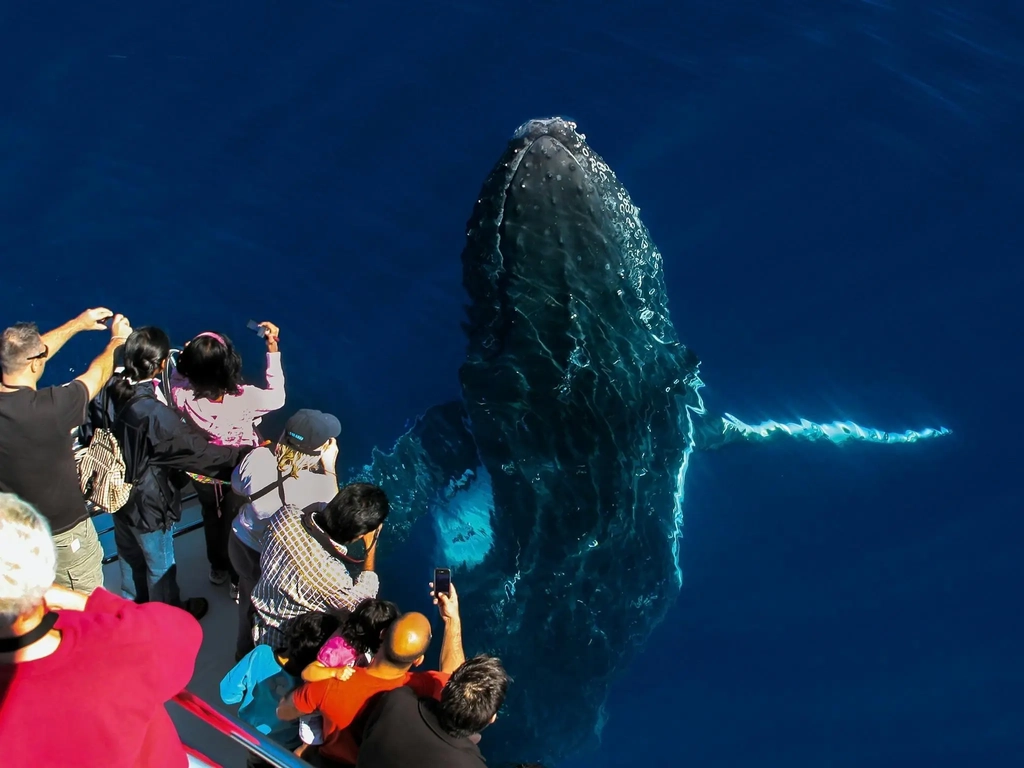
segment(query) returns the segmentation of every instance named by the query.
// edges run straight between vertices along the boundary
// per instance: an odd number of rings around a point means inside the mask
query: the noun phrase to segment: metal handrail
[[[190,714],[206,723],[250,752],[268,762],[276,768],[308,768],[308,764],[291,752],[240,720],[217,710],[205,701],[187,689],[173,697],[173,701]],[[203,760],[212,768],[221,768],[209,758],[186,745],[187,750]]]

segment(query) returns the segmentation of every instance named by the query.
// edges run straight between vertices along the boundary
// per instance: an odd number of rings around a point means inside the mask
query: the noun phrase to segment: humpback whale
[[[483,738],[485,751],[496,760],[542,759],[553,764],[601,733],[607,689],[675,601],[682,583],[680,551],[686,471],[693,454],[735,443],[790,438],[832,442],[910,443],[949,434],[945,428],[894,433],[840,421],[828,424],[807,421],[748,424],[729,414],[711,414],[702,402],[699,357],[681,341],[669,315],[661,257],[627,192],[571,121],[555,118],[529,121],[519,128],[483,185],[468,223],[462,260],[466,307],[467,356],[459,372],[462,400],[430,407],[389,450],[376,449],[358,477],[382,485],[391,499],[389,543],[403,540],[419,517],[430,514],[439,542],[438,560],[453,567],[470,648],[499,654],[515,679],[502,719]]]

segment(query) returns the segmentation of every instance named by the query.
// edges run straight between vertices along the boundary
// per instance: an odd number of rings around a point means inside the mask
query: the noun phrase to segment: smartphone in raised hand
[[[451,583],[451,572],[450,568],[434,568],[434,591],[435,595],[443,594],[450,597]]]
[[[258,337],[263,338],[266,336],[266,329],[254,320],[249,320],[247,324],[247,328],[252,331],[256,333]]]

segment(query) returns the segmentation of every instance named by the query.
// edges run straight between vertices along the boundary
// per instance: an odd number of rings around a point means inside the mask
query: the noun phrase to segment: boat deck
[[[235,717],[238,707],[223,705],[219,694],[219,682],[234,664],[234,643],[237,624],[237,605],[229,598],[228,585],[215,586],[209,582],[209,565],[206,558],[204,534],[201,527],[176,537],[175,542],[175,555],[178,566],[178,579],[183,597],[202,596],[210,602],[210,610],[201,622],[204,638],[188,690],[222,713]],[[172,702],[168,708],[183,741],[225,768],[245,765],[247,752],[243,747]],[[107,531],[113,526],[107,514],[94,517],[106,557],[115,554],[112,532]],[[119,563],[115,561],[104,566],[104,587],[119,595],[121,582]],[[186,503],[179,529],[183,529],[201,519],[198,503],[193,500]]]

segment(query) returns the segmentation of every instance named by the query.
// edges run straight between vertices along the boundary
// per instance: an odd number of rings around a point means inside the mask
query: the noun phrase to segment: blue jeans
[[[181,606],[180,592],[176,579],[176,566],[173,547],[172,531],[141,532],[122,519],[121,514],[113,514],[115,543],[118,555],[121,578],[121,592],[123,597],[138,603],[159,602]]]

